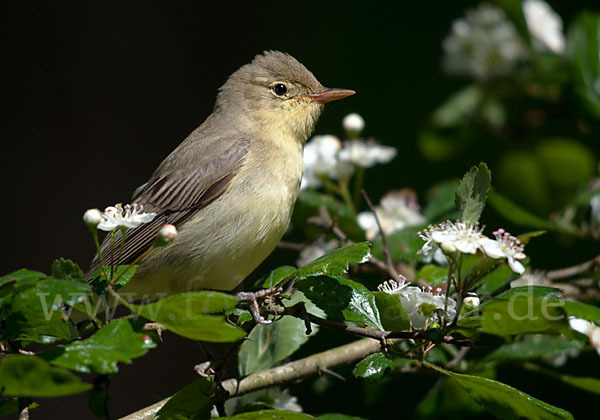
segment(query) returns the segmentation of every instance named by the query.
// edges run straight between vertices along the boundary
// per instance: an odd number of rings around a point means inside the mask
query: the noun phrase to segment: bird
[[[164,159],[146,183],[133,192],[132,203],[143,206],[144,211],[157,214],[151,222],[127,231],[117,264],[139,263],[133,278],[118,292],[129,301],[150,300],[178,293],[202,290],[232,291],[274,250],[287,230],[299,191],[303,172],[303,147],[312,132],[325,103],[354,95],[354,90],[324,87],[309,70],[291,55],[277,51],[264,51],[232,74],[219,89],[213,111],[201,125],[197,128]],[[159,231],[166,224],[175,225],[178,233],[172,242],[144,255],[154,242]],[[101,245],[100,252],[106,262],[114,255],[109,234]],[[101,265],[97,253],[88,272],[93,274]],[[116,229],[114,244],[121,244],[121,231]]]

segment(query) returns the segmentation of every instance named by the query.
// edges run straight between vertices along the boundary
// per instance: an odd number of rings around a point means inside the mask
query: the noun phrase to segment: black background
[[[316,132],[341,135],[340,119],[349,112],[359,112],[367,122],[366,133],[401,150],[393,164],[371,170],[367,186],[374,200],[388,189],[410,186],[420,192],[437,181],[461,174],[475,162],[465,161],[463,165],[430,167],[419,154],[416,144],[417,135],[432,109],[460,85],[460,81],[443,78],[440,68],[441,42],[454,20],[474,1],[430,2],[373,2],[326,1],[314,2],[85,1],[4,3],[1,7],[4,32],[2,60],[5,73],[2,77],[3,121],[0,126],[2,145],[0,226],[2,247],[1,274],[25,267],[48,272],[52,260],[63,255],[86,267],[93,254],[93,246],[81,217],[85,209],[128,201],[132,191],[146,180],[163,158],[210,114],[218,88],[233,71],[266,48],[289,52],[307,66],[325,86],[356,89],[356,96],[327,106]],[[123,365],[110,388],[112,415],[121,416],[170,394],[194,378],[191,368],[198,360],[198,345],[168,334],[166,342],[132,365]],[[42,401],[42,406],[32,413],[33,418],[82,419],[90,416],[85,395]],[[583,3],[552,2],[555,9],[568,21]]]

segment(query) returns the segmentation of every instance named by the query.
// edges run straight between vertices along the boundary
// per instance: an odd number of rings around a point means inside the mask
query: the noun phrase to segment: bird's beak
[[[353,95],[357,92],[348,89],[330,88],[325,88],[324,90],[304,95],[302,96],[312,100],[319,103],[324,104],[335,100],[342,99],[349,96]]]

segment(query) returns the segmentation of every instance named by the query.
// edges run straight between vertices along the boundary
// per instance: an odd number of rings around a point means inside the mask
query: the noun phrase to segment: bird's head
[[[304,143],[312,131],[325,103],[352,95],[354,90],[324,88],[310,71],[298,61],[288,54],[276,51],[267,51],[260,55],[257,55],[251,63],[243,66],[230,76],[228,80],[220,89],[216,105],[217,109],[228,114],[239,115],[248,123],[269,130],[278,129],[290,133]]]

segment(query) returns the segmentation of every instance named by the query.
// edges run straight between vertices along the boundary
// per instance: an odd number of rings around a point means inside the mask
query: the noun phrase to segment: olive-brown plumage
[[[130,263],[153,243],[160,228],[167,223],[176,225],[179,233],[171,244],[154,250],[140,262],[136,275],[119,293],[130,300],[158,297],[173,293],[202,289],[232,290],[270,254],[287,229],[303,173],[302,149],[320,114],[324,103],[351,95],[354,91],[324,88],[304,66],[288,54],[269,50],[255,57],[253,61],[234,72],[219,90],[213,113],[176,148],[159,166],[147,183],[136,190],[132,202],[144,204],[144,211],[158,213],[151,223],[127,231],[120,264]],[[101,250],[106,262],[110,260],[110,244],[105,240]],[[97,256],[92,265],[92,272],[98,265]]]

